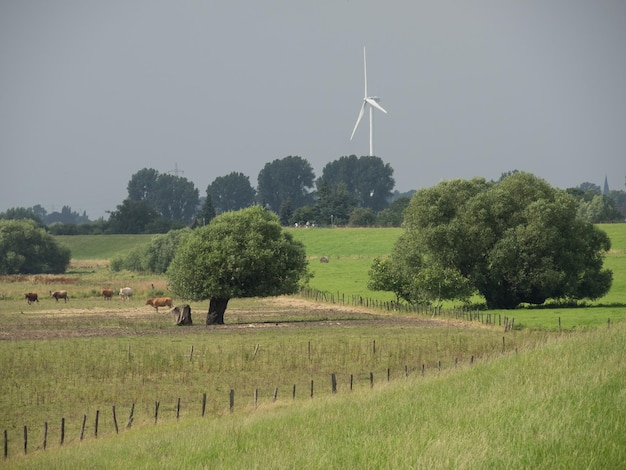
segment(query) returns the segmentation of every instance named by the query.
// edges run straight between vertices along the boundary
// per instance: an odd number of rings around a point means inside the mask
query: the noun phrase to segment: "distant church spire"
[[[605,176],[605,180],[604,184],[603,195],[608,196],[609,194],[609,190],[608,179],[606,175]]]

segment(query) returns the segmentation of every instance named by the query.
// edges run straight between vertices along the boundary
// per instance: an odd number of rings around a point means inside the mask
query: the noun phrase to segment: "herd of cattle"
[[[172,308],[173,304],[173,299],[170,297],[162,297],[158,298],[151,298],[146,301],[146,305],[151,305],[158,312],[159,307],[167,307]],[[50,291],[50,297],[55,299],[56,303],[62,298],[66,304],[69,300],[68,294],[66,290],[61,290],[57,291]],[[133,295],[133,290],[129,287],[123,287],[125,288],[120,288],[119,293],[120,298],[125,301],[131,299]],[[29,305],[35,302],[39,302],[38,294],[34,292],[29,292],[24,294]],[[102,289],[102,295],[105,300],[111,300],[115,291],[109,288]]]

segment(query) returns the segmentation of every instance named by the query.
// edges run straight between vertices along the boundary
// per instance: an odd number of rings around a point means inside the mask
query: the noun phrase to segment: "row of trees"
[[[200,197],[192,182],[183,177],[159,173],[153,169],[143,169],[132,176],[128,186],[128,197],[109,215],[110,232],[119,233],[164,232],[169,229],[207,224],[215,215],[256,205],[269,209],[278,214],[282,225],[303,224],[339,224],[400,226],[402,219],[402,211],[409,201],[408,195],[401,202],[390,208],[394,188],[393,169],[377,157],[358,157],[353,156],[343,157],[325,166],[321,177],[316,179],[311,164],[300,156],[290,156],[267,163],[258,175],[257,188],[253,188],[248,177],[238,171],[216,178],[207,186],[205,198]]]
[[[110,214],[108,220],[99,220],[89,224],[86,214],[79,215],[66,206],[59,212],[48,213],[39,205],[29,208],[14,208],[0,214],[0,218],[11,219],[29,218],[49,227],[53,234],[121,233],[162,233],[187,226],[205,225],[217,214],[236,210],[258,204],[277,213],[282,225],[302,224],[368,226],[399,226],[402,222],[403,211],[414,191],[404,194],[392,191],[394,187],[393,169],[377,157],[359,157],[352,155],[342,157],[326,165],[317,180],[309,162],[300,156],[290,156],[267,163],[259,173],[255,190],[246,174],[235,172],[215,178],[207,187],[203,198],[191,181],[183,177],[159,173],[156,169],[145,168],[132,175],[127,187],[128,195]],[[626,191],[601,191],[599,186],[589,183],[583,183],[577,187],[566,190],[578,201],[578,217],[592,223],[623,221],[626,217]]]

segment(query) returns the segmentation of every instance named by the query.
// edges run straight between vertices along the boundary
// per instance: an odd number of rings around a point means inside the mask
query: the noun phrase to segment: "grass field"
[[[194,326],[176,327],[169,316],[145,305],[145,298],[153,292],[168,293],[164,277],[108,270],[108,259],[145,241],[150,237],[57,237],[73,250],[72,268],[63,276],[2,278],[0,285],[0,432],[7,430],[9,459],[0,460],[0,468],[556,468],[621,468],[626,462],[626,439],[622,430],[626,415],[626,321],[626,224],[605,226],[614,244],[605,262],[616,273],[611,294],[585,308],[526,308],[500,313],[515,317],[518,328],[504,332],[502,327],[444,317],[367,310],[344,305],[311,302],[296,296],[267,299],[233,299],[225,315],[227,325],[208,328],[203,324],[207,304],[192,303]],[[310,284],[320,290],[387,296],[364,289],[372,258],[387,255],[401,232],[397,229],[291,229],[295,237],[303,241],[316,276]],[[65,287],[73,293],[67,305],[44,297],[39,304],[27,305],[22,294],[30,289],[44,292]],[[98,294],[101,287],[130,285],[137,291],[133,300],[105,302]],[[136,412],[131,430],[124,429],[133,402]],[[23,426],[28,430],[28,454],[23,456]],[[65,443],[60,445],[60,419],[65,418]],[[47,450],[43,451],[43,423],[48,423]],[[119,435],[114,430],[112,407],[116,407]],[[337,376],[337,393],[332,394],[331,375]],[[206,393],[206,415],[201,418],[202,396]],[[229,391],[234,390],[234,410],[230,412]],[[83,418],[86,424],[84,441],[79,440]],[[319,256],[329,256],[330,264],[318,263]],[[176,419],[177,399],[181,399],[180,419]],[[95,415],[99,415],[99,434],[95,436]],[[153,415],[158,401],[158,423]]]

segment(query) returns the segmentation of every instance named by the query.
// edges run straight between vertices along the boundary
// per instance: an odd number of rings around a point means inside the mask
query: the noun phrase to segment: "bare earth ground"
[[[177,327],[173,325],[173,316],[164,308],[157,313],[149,306],[138,306],[126,307],[115,304],[110,307],[76,308],[64,306],[62,310],[56,309],[37,310],[29,312],[26,306],[9,321],[4,323],[0,332],[0,340],[36,340],[158,334],[168,335],[198,333],[209,328],[233,330],[253,328],[290,328],[375,326],[419,327],[424,328],[445,326],[460,328],[470,327],[469,323],[445,319],[377,312],[352,306],[313,302],[305,299],[292,297],[278,297],[259,300],[254,309],[228,308],[225,314],[225,325],[206,327],[205,322],[206,306],[192,310],[193,326]]]

